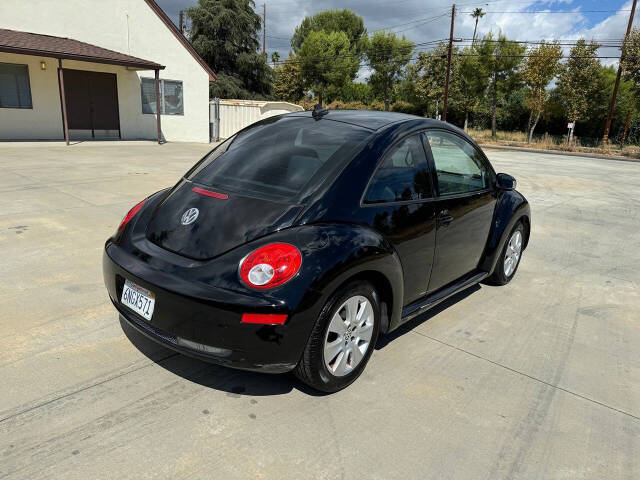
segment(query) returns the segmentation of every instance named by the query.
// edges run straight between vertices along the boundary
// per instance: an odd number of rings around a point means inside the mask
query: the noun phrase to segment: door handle
[[[443,210],[438,214],[437,219],[439,225],[443,226],[447,226],[452,222],[454,218],[450,213],[448,210]]]

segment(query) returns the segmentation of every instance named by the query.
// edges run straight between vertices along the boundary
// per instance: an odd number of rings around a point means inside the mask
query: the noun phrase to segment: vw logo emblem
[[[188,225],[194,222],[197,218],[199,214],[199,210],[196,208],[190,208],[184,212],[181,218],[181,221],[182,225]]]

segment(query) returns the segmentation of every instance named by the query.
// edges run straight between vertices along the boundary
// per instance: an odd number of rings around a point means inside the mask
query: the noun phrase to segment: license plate
[[[128,280],[125,281],[121,299],[121,303],[127,306],[147,320],[151,319],[153,313],[155,301],[155,295],[151,292],[143,288]]]

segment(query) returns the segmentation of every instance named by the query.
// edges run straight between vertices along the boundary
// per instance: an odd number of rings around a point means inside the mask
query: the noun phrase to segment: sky
[[[631,8],[632,0],[488,0],[482,1],[460,0],[456,7],[454,38],[470,39],[473,35],[474,20],[470,15],[471,11],[478,6],[487,13],[478,23],[478,37],[490,32],[502,32],[510,39],[526,41],[550,40],[554,39],[571,41],[583,37],[588,40],[605,41],[621,40],[625,33]],[[347,1],[329,0],[256,0],[255,10],[262,16],[263,3],[266,3],[267,40],[266,45],[269,59],[273,51],[278,51],[281,59],[287,58],[290,47],[289,39],[304,17],[323,10],[348,8],[362,17],[369,34],[380,29],[396,32],[417,44],[449,38],[451,0],[351,0]],[[197,4],[197,0],[156,0],[177,25],[180,10]],[[598,53],[604,57],[619,57],[619,50],[613,47],[603,48]],[[640,27],[640,7],[635,14],[634,27]],[[602,58],[602,64],[618,64],[615,58]],[[368,74],[364,68],[359,75],[361,79]],[[424,50],[431,47],[418,46]]]

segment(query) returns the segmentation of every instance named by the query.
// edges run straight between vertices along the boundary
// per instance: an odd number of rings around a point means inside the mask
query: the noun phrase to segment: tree
[[[522,76],[524,81],[528,88],[525,102],[530,111],[529,120],[527,128],[528,136],[528,143],[532,141],[533,134],[541,115],[545,109],[548,96],[546,88],[559,71],[560,66],[559,62],[563,54],[561,47],[557,42],[551,44],[547,44],[543,41],[541,45],[531,50],[524,64],[522,71]],[[535,113],[535,120],[532,120]]]
[[[486,71],[480,68],[480,64],[475,46],[471,46],[462,50],[459,57],[453,63],[451,90],[451,104],[453,110],[457,110],[464,114],[464,130],[466,131],[468,127],[469,115],[477,109],[488,84],[488,77]]]
[[[518,80],[517,71],[522,61],[523,56],[525,52],[525,47],[515,42],[509,41],[504,35],[500,34],[497,40],[493,40],[493,36],[491,33],[484,37],[478,49],[481,69],[490,77],[490,86],[492,105],[492,119],[491,126],[493,138],[497,133],[497,111],[498,95],[517,87]]]
[[[288,60],[275,67],[275,79],[273,84],[272,95],[277,99],[292,102],[299,102],[304,96],[305,91],[302,79],[300,66],[294,54],[290,52]]]
[[[409,63],[405,70],[403,77],[394,87],[393,95],[397,103],[399,101],[413,106],[413,113],[426,116],[429,112],[428,103],[417,93],[416,86],[418,82],[420,72],[418,70],[415,63]]]
[[[304,42],[310,32],[323,31],[327,33],[338,32],[344,32],[347,36],[350,46],[355,54],[360,54],[362,50],[361,39],[366,36],[366,28],[365,30],[363,19],[348,9],[341,10],[326,10],[311,16],[307,16],[295,30],[291,40],[291,45],[296,53],[301,49]]]
[[[600,66],[598,75],[590,81],[595,84],[593,90],[587,101],[587,109],[580,123],[580,130],[583,137],[599,138],[604,129],[617,75],[617,70],[612,64],[610,66]],[[610,130],[610,139],[614,139],[617,133],[621,134],[628,112],[637,109],[638,101],[632,82],[623,77],[620,81]]]
[[[485,14],[485,12],[483,12],[482,8],[475,8],[471,14],[471,17],[475,19],[475,23],[472,43],[476,42],[475,41],[477,28],[479,19],[483,17]]]
[[[430,111],[432,105],[435,106],[435,111],[437,116],[438,107],[443,98],[444,92],[444,87],[447,63],[446,59],[448,48],[447,44],[440,42],[434,49],[427,52],[420,52],[414,64],[408,68],[408,72],[411,77],[415,78],[415,95],[425,104],[428,111]],[[453,55],[452,60],[452,70],[455,70],[455,63],[459,57]],[[454,47],[454,55],[458,50]]]
[[[325,93],[334,96],[355,76],[359,67],[359,58],[353,54],[348,36],[343,32],[336,32],[312,31],[306,37],[296,56],[300,64],[301,74],[305,87],[310,87],[318,98],[320,105],[324,101]]]
[[[580,39],[571,49],[569,58],[559,76],[558,87],[565,109],[568,121],[572,123],[582,119],[586,113],[589,105],[589,98],[594,94],[597,84],[594,80],[599,77],[600,69],[600,64],[597,58],[597,52],[599,45],[593,41],[588,44],[584,39]],[[569,144],[573,141],[574,129],[570,129]]]
[[[271,60],[274,65],[278,63],[280,59],[280,56],[278,52],[277,51],[273,51],[271,55]]]
[[[634,28],[625,42],[623,48],[623,56],[622,65],[625,78],[633,83],[636,95],[637,105],[640,109],[640,28]]]
[[[347,82],[342,88],[339,95],[340,99],[344,102],[359,102],[368,106],[372,101],[374,97],[373,90],[369,83],[351,82]]]
[[[395,33],[389,32],[377,31],[371,39],[364,42],[364,51],[368,66],[374,71],[368,80],[375,91],[383,93],[385,104],[385,110],[389,112],[389,95],[404,69],[410,60],[413,49],[413,42],[407,40],[404,36],[401,38],[397,37]]]
[[[187,12],[192,21],[191,32],[191,42],[197,52],[216,73],[217,81],[211,85],[210,94],[214,96],[237,98],[263,97],[269,94],[273,74],[266,62],[266,58],[256,52],[259,46],[258,33],[261,28],[261,17],[253,11],[255,5],[253,0],[199,0],[198,6],[189,8]]]

